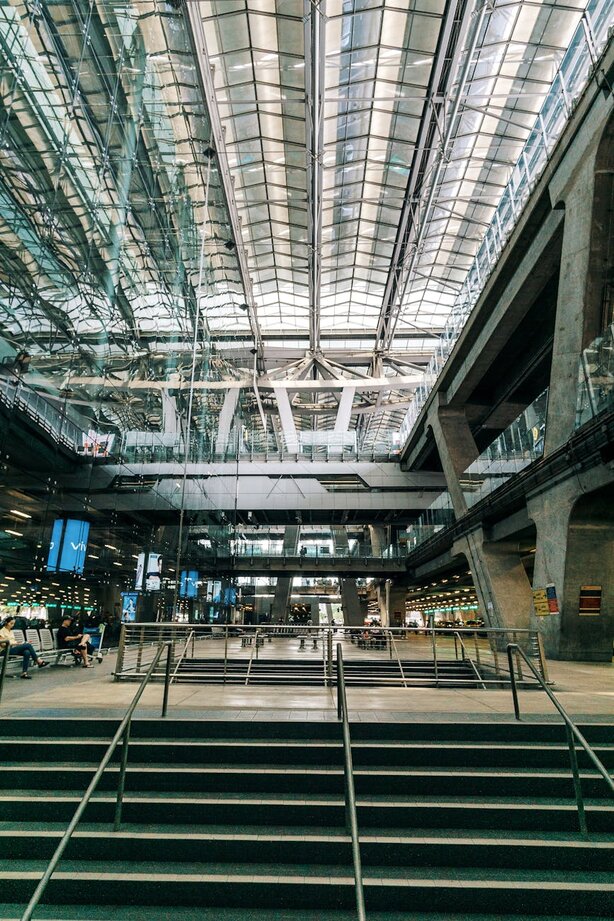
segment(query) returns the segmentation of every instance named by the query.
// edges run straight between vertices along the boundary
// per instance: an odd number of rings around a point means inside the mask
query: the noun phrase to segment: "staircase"
[[[270,921],[346,921],[356,917],[350,840],[344,828],[343,757],[340,725],[334,721],[305,722],[154,720],[134,720],[122,828],[111,831],[118,764],[106,773],[34,918],[62,919]],[[551,723],[352,723],[352,742],[368,921],[466,921],[614,917],[614,802],[605,798],[605,786],[579,753],[591,840],[580,838],[563,725]],[[19,918],[117,725],[111,720],[4,720],[0,724],[0,920]],[[606,765],[614,768],[614,727],[596,724],[580,727]]]
[[[225,672],[224,660],[219,658],[185,658],[180,664],[175,680],[184,683],[222,683],[245,684],[248,678],[248,684],[319,686],[324,685],[324,666],[321,656],[317,658],[253,658],[251,664],[246,660],[228,659]],[[449,687],[477,687],[476,675],[469,662],[451,659],[438,662],[437,667],[430,660],[402,660],[402,672],[396,659],[350,659],[345,659],[345,678],[347,686],[359,686],[374,687],[390,685],[402,686],[404,677],[408,684],[414,683],[424,687],[435,687],[439,683]],[[336,683],[336,667],[333,662],[333,679]]]

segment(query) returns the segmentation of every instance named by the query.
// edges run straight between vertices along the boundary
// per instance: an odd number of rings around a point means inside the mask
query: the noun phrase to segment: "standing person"
[[[63,648],[72,649],[76,657],[81,658],[83,667],[88,668],[94,666],[89,661],[88,656],[92,654],[93,648],[89,642],[89,635],[78,632],[78,628],[73,623],[73,618],[69,615],[65,615],[62,620],[62,623],[58,631],[57,639],[59,648]]]
[[[15,617],[11,615],[3,619],[0,631],[0,646],[10,646],[9,655],[14,656],[22,655],[23,659],[21,679],[31,679],[31,675],[28,674],[28,669],[30,664],[30,660],[37,663],[39,668],[45,667],[48,663],[42,659],[34,648],[31,643],[18,643],[17,639],[13,631],[15,624]]]

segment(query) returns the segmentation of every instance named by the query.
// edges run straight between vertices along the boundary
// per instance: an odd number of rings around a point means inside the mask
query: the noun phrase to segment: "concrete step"
[[[96,904],[141,905],[198,905],[245,908],[333,908],[351,910],[354,905],[354,880],[345,867],[309,865],[292,874],[275,865],[259,865],[173,864],[132,864],[128,873],[123,865],[106,864],[93,870],[80,861],[67,861],[49,883],[44,903],[82,903],[84,891],[90,891]],[[458,911],[517,912],[521,898],[523,912],[556,913],[563,917],[570,912],[605,918],[614,914],[614,884],[602,873],[585,874],[515,871],[498,874],[458,868],[453,873],[404,867],[402,877],[378,867],[377,875],[364,874],[366,909],[382,910],[393,904],[396,911],[444,911],[452,904]],[[29,897],[45,869],[43,862],[22,861],[11,870],[3,860],[0,872],[0,891],[4,900],[12,902]]]
[[[245,831],[234,827],[224,831],[177,830],[133,831],[128,826],[115,833],[107,826],[100,826],[95,830],[75,832],[64,858],[83,861],[132,861],[138,856],[138,861],[197,862],[206,854],[209,862],[230,863],[273,863],[281,865],[307,864],[315,858],[318,862],[329,866],[337,864],[351,865],[350,837],[343,834],[307,833],[299,828],[293,833],[261,830]],[[551,837],[538,840],[528,837],[515,839],[473,836],[449,830],[446,836],[364,834],[360,836],[362,858],[366,873],[373,875],[374,867],[462,867],[537,870],[578,871],[611,871],[614,866],[614,842]],[[16,838],[14,830],[0,830],[0,853],[10,854],[12,860],[43,859],[49,859],[62,836],[62,829],[47,830],[42,826],[22,832]]]
[[[437,742],[468,745],[471,741],[485,746],[492,743],[513,744],[520,742],[565,745],[565,730],[561,720],[516,722],[511,718],[499,721],[459,721],[400,722],[397,717],[391,720],[351,722],[352,742]],[[284,742],[303,740],[309,744],[327,741],[341,741],[341,729],[335,718],[329,721],[259,720],[183,719],[138,717],[132,721],[131,737],[149,740],[224,741],[254,739],[264,744],[269,738]],[[87,718],[53,719],[20,716],[20,719],[0,719],[0,738],[25,739],[29,742],[38,738],[111,739],[119,723],[116,719],[99,718],[94,720]],[[607,744],[614,747],[614,725],[606,723],[583,723],[579,728],[591,744]]]
[[[357,769],[371,767],[380,769],[393,768],[498,768],[505,770],[521,768],[569,770],[569,751],[566,744],[521,742],[512,744],[475,742],[451,744],[444,742],[396,741],[374,741],[354,740],[352,746],[354,764]],[[340,740],[310,742],[290,739],[173,740],[163,739],[149,741],[134,736],[130,745],[130,758],[133,763],[219,765],[231,763],[237,764],[264,763],[272,765],[338,766],[342,764],[342,745]],[[0,763],[41,763],[56,761],[98,764],[107,749],[108,740],[93,738],[74,739],[36,738],[24,746],[22,737],[9,737],[0,738]],[[614,745],[596,744],[593,748],[606,767],[614,767]],[[582,770],[591,769],[591,763],[584,751],[578,750],[578,761]],[[114,760],[120,760],[119,749]]]
[[[249,765],[222,764],[211,766],[174,764],[171,772],[166,764],[136,763],[134,758],[129,762],[126,774],[126,791],[162,791],[173,792],[206,791],[265,792],[344,793],[344,775],[342,766],[318,768],[308,764],[279,767],[264,763]],[[504,790],[507,797],[572,799],[575,795],[570,769],[536,771],[527,769],[493,771],[482,768],[469,771],[459,768],[418,770],[369,767],[356,769],[355,774],[356,794],[404,794],[412,790],[425,791],[430,798],[437,795],[462,797],[500,795]],[[32,763],[9,762],[0,766],[0,791],[14,789],[17,773],[20,786],[33,790],[61,790],[72,791],[86,788],[95,772],[96,764],[40,762]],[[583,795],[591,799],[607,799],[608,791],[602,778],[595,771],[581,773]],[[98,790],[116,790],[119,774],[119,765],[115,764],[108,768],[100,782]]]
[[[175,794],[130,792],[124,799],[124,822],[129,823],[239,825],[263,825],[344,828],[344,802],[341,795],[323,794],[318,795],[205,793]],[[371,828],[418,830],[461,828],[530,830],[571,832],[577,829],[576,804],[569,801],[544,800],[520,801],[502,796],[495,799],[482,797],[473,800],[435,797],[361,797],[357,798],[359,827],[366,833]],[[18,821],[24,817],[23,803],[28,803],[29,815],[41,822],[69,822],[81,796],[61,791],[23,790],[6,792],[0,799],[2,818],[6,821]],[[589,801],[586,808],[589,831],[599,833],[614,833],[614,805],[596,805]],[[114,795],[96,793],[85,811],[84,821],[109,822],[113,821]]]

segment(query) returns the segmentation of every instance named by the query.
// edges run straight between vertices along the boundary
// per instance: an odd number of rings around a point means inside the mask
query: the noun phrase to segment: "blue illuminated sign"
[[[90,526],[89,522],[73,519],[56,519],[53,526],[47,564],[48,572],[70,572],[79,574],[83,573]]]
[[[181,572],[180,590],[179,594],[181,598],[195,598],[197,595],[197,584],[199,576],[198,571],[192,570],[187,571],[185,570]]]

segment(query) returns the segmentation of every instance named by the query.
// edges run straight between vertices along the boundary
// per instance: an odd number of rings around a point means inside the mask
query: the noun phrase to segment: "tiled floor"
[[[59,715],[122,716],[136,692],[137,684],[113,681],[114,657],[111,653],[100,666],[87,670],[61,666],[32,670],[33,680],[28,682],[7,676],[0,710],[3,717]],[[310,687],[249,687],[233,685],[178,685],[171,686],[169,715],[178,718],[233,719],[336,719],[336,699],[334,690]],[[509,690],[396,688],[349,688],[348,699],[352,720],[382,720],[513,719],[512,699]],[[548,665],[558,698],[572,715],[593,720],[614,720],[614,665],[607,663],[552,662]],[[520,691],[521,711],[527,718],[544,717],[559,718],[543,691]],[[137,712],[153,717],[160,712],[162,689],[160,683],[147,686]]]

